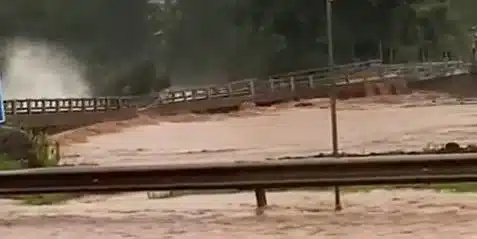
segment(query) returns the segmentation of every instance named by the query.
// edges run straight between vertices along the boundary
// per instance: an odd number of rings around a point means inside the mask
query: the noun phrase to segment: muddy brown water
[[[1,201],[0,234],[4,238],[106,238],[110,239],[123,238],[153,239],[162,238],[258,238],[446,238],[477,238],[477,194],[454,194],[422,190],[375,190],[370,192],[348,193],[343,196],[344,210],[340,212],[333,212],[333,197],[331,192],[317,192],[297,191],[267,193],[270,205],[263,215],[256,216],[253,192],[218,195],[190,195],[176,198],[152,200],[147,199],[146,192],[104,196],[90,196],[60,205],[32,207],[18,204],[8,200]],[[144,120],[135,123],[104,125],[106,134],[101,133],[101,127],[75,132],[69,132],[68,145],[63,151],[66,163],[96,163],[104,165],[122,165],[249,161],[272,157],[304,155],[330,151],[329,112],[326,101],[317,100],[314,107],[292,108],[286,105],[263,109],[250,109],[229,115],[197,116],[193,115]],[[349,152],[387,151],[391,149],[420,150],[428,144],[436,144],[454,141],[461,143],[477,143],[477,104],[456,105],[452,99],[432,97],[435,102],[430,102],[429,97],[409,96],[404,97],[364,99],[341,102],[338,107],[340,149]]]

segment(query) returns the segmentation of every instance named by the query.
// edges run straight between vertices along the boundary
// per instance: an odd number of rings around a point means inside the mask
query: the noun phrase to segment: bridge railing
[[[128,98],[118,97],[113,98],[107,97],[102,97],[98,98],[87,98],[57,99],[32,99],[10,100],[4,100],[5,113],[8,115],[31,114],[59,113],[80,112],[86,112],[109,111],[117,110],[124,108],[130,107]]]
[[[161,104],[167,104],[212,99],[234,97],[253,97],[258,94],[263,94],[273,92],[277,92],[292,91],[301,89],[321,87],[329,85],[334,81],[339,85],[353,83],[361,81],[370,80],[393,79],[397,77],[401,77],[407,80],[424,80],[432,78],[467,73],[469,65],[461,61],[454,61],[385,65],[378,60],[369,60],[371,61],[358,62],[335,66],[332,72],[329,67],[299,71],[271,76],[267,80],[251,79],[233,82],[223,85],[215,85],[192,89],[170,91],[161,97]]]
[[[438,77],[467,73],[469,65],[461,61],[454,61],[422,63],[384,65],[378,60],[369,60],[371,61],[357,62],[337,66],[332,69],[326,67],[271,76],[267,80],[259,79],[248,79],[221,85],[211,85],[189,89],[168,91],[159,95],[157,103],[162,104],[167,104],[236,97],[256,97],[257,95],[284,92],[290,93],[294,91],[329,86],[333,81],[337,84],[341,85],[365,81],[389,79],[400,77],[410,80],[423,80]],[[117,110],[121,108],[136,107],[137,100],[132,97],[102,97],[98,98],[58,99],[33,99],[11,100],[4,101],[6,114],[29,114],[52,113],[106,111]]]
[[[359,62],[354,62],[346,64],[338,65],[334,66],[332,71],[338,72],[349,73],[355,71],[359,71],[373,67],[382,65],[382,61],[377,59],[365,61]],[[298,71],[288,73],[284,74],[278,74],[270,76],[269,78],[281,78],[294,76],[295,77],[301,76],[320,75],[325,75],[331,71],[331,67],[324,67],[320,68],[317,68]]]
[[[402,76],[409,80],[425,80],[437,77],[441,77],[458,74],[468,73],[469,64],[462,61],[447,61],[443,62],[430,62],[407,64],[403,64],[383,65],[386,74],[394,74]]]
[[[170,91],[160,96],[160,100],[162,104],[168,104],[221,98],[236,97],[253,97],[258,94],[264,94],[272,92],[285,91],[292,91],[305,88],[312,88],[329,85],[334,78],[338,84],[349,83],[349,79],[345,79],[345,76],[353,75],[371,69],[376,72],[373,76],[377,75],[377,67],[382,65],[380,60],[370,60],[368,61],[358,62],[342,65],[338,65],[331,70],[327,67],[275,75],[270,77],[266,80],[254,79],[249,79],[237,81],[222,85],[211,85],[192,89],[176,90]],[[370,76],[358,76],[358,78],[365,78]]]

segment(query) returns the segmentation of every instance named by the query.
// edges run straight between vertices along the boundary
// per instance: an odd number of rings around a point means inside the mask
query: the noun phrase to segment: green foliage
[[[34,206],[49,205],[57,204],[66,202],[67,201],[76,198],[77,198],[81,195],[76,194],[54,193],[50,194],[29,195],[14,197],[19,200],[20,200],[22,204]]]
[[[21,169],[27,167],[29,168],[34,167],[57,167],[59,160],[59,144],[48,139],[47,135],[42,133],[36,135],[29,131],[29,136],[34,143],[33,145],[33,149],[36,153],[37,158],[30,158],[27,162],[23,162],[15,158],[13,158],[8,155],[4,154],[0,156],[0,170],[12,170]],[[31,205],[47,205],[65,202],[67,200],[79,197],[81,195],[75,194],[54,193],[56,194],[23,195],[10,197],[19,200],[24,204]]]
[[[19,1],[0,0],[0,34],[5,40],[19,35],[34,39],[45,39],[68,48],[74,56],[87,65],[88,76],[97,94],[120,94],[124,86],[129,85],[135,94],[142,94],[154,89],[168,87],[170,78],[174,84],[187,85],[219,82],[325,65],[327,60],[327,49],[325,0],[302,0],[298,1],[280,0],[221,0],[207,1],[206,5],[203,0],[163,0],[159,1],[133,0],[57,0]],[[341,63],[359,59],[377,58],[382,55],[388,62],[428,60],[441,59],[443,51],[451,51],[453,55],[467,59],[470,46],[468,28],[477,22],[477,18],[472,9],[476,2],[471,0],[337,0],[332,3],[333,38],[336,62]]]
[[[0,157],[0,170],[11,170],[20,169],[24,168],[24,166],[21,162],[21,161],[13,159],[7,155],[6,154],[2,154]]]
[[[47,135],[42,133],[38,134],[33,134],[32,132],[28,132],[28,136],[33,143],[31,146],[33,148],[22,148],[17,150],[33,151],[35,156],[27,159],[22,159],[16,158],[11,155],[3,153],[0,157],[0,170],[4,170],[19,169],[26,167],[32,168],[41,167],[56,167],[60,159],[59,150],[59,144],[50,140]]]
[[[477,192],[477,183],[448,183],[446,184],[428,184],[406,185],[398,185],[376,186],[358,186],[344,187],[343,189],[347,192],[367,192],[378,189],[388,190],[399,189],[425,189],[434,190],[439,192],[462,193],[467,193],[471,192],[473,193]]]
[[[30,167],[52,167],[57,166],[60,159],[59,152],[59,144],[56,142],[52,142],[45,133],[41,133],[35,135],[31,134],[32,139],[34,143],[34,150],[37,156],[38,162],[30,162],[28,163]]]

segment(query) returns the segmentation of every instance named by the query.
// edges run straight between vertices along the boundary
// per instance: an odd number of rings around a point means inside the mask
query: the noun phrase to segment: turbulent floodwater
[[[6,199],[1,206],[0,234],[5,238],[88,238],[95,239],[136,238],[140,239],[175,238],[179,239],[198,238],[405,238],[477,238],[477,196],[473,194],[453,194],[413,190],[397,190],[393,191],[376,190],[366,193],[348,193],[344,195],[344,212],[333,212],[333,195],[329,192],[314,192],[296,191],[268,193],[270,206],[263,215],[256,216],[253,192],[223,195],[192,195],[175,198],[152,200],[147,198],[145,193],[124,194],[119,196],[92,196],[61,205],[34,207],[16,205]],[[263,160],[270,157],[304,155],[330,151],[329,113],[326,102],[317,101],[315,107],[305,108],[278,107],[263,109],[251,109],[232,115],[202,116],[184,116],[173,118],[148,119],[146,124],[130,124],[128,128],[118,131],[121,125],[103,125],[110,134],[100,134],[101,126],[62,135],[70,144],[64,151],[67,163],[97,163],[105,165],[132,164],[158,164]],[[445,143],[452,140],[461,143],[477,143],[477,105],[443,105],[447,100],[432,103],[426,98],[418,100],[408,97],[379,100],[359,100],[343,102],[338,106],[340,148],[347,152],[386,151],[397,149],[422,149],[428,143]],[[89,134],[99,134],[85,141],[84,136]]]

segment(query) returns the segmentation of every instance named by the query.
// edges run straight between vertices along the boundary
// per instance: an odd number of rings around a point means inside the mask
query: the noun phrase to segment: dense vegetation
[[[0,0],[0,35],[5,42],[15,37],[46,40],[58,44],[70,50],[73,55],[87,66],[89,79],[96,87],[97,94],[116,94],[126,83],[132,86],[132,93],[144,93],[153,88],[166,88],[168,80],[177,85],[185,85],[209,83],[325,65],[327,54],[325,0],[157,0],[153,1],[143,0]],[[334,0],[333,5],[333,28],[336,62],[383,57],[387,62],[398,62],[439,59],[444,51],[451,52],[452,57],[460,57],[467,60],[470,54],[470,35],[468,30],[477,18],[473,13],[473,6],[477,6],[476,0]]]

